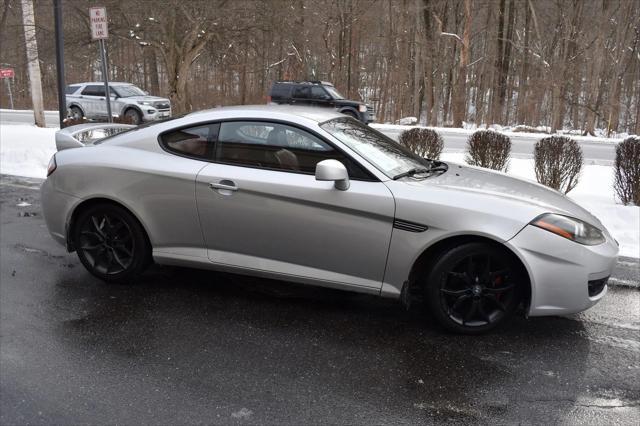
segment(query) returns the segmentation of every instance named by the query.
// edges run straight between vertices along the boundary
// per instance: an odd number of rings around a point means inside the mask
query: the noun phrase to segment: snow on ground
[[[541,139],[552,135],[545,133],[514,132],[509,130],[510,128],[503,128],[496,126],[495,130],[511,138]],[[582,141],[587,142],[594,142],[614,144],[621,142],[625,138],[612,138],[576,135],[570,134],[561,134],[564,136],[570,137],[578,142]],[[442,135],[453,134],[469,136],[479,129],[473,128],[460,128],[438,127],[426,127],[436,131]],[[402,131],[426,126],[390,124],[384,124],[372,123],[370,126],[380,131],[402,132]]]
[[[55,128],[39,128],[33,125],[4,125],[0,126],[0,173],[14,175],[39,178],[45,178],[48,164],[50,159],[56,151],[55,142]]]
[[[575,201],[597,216],[612,234],[620,243],[620,255],[630,257],[640,258],[640,207],[632,206],[624,206],[616,203],[613,188],[613,170],[612,166],[584,165],[578,186],[567,195]],[[55,151],[54,128],[41,129],[31,125],[4,125],[0,126],[0,173],[39,178],[45,178],[48,162]],[[532,159],[511,159],[508,174],[536,181]],[[464,153],[443,153],[442,160],[460,163],[464,163]]]

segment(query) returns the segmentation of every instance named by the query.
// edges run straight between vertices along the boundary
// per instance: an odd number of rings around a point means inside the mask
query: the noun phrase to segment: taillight
[[[57,166],[55,158],[55,153],[51,158],[48,165],[47,172],[47,177],[48,177],[56,170]]]

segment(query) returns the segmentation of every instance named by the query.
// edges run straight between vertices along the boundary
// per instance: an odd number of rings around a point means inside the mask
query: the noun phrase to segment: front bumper
[[[141,106],[143,114],[143,121],[151,121],[165,119],[171,117],[171,109],[157,109],[153,107],[147,106]]]
[[[618,244],[606,233],[606,243],[594,246],[587,246],[579,244],[542,229],[532,226],[527,226],[507,243],[519,256],[528,270],[531,282],[531,298],[528,312],[530,316],[563,315],[575,313],[588,309],[597,303],[607,292],[606,283],[594,283],[610,276],[615,266],[618,252]],[[591,281],[591,296],[589,289]]]
[[[376,118],[374,113],[373,110],[369,110],[365,112],[358,112],[359,116],[359,120],[366,124],[368,124],[375,121]]]

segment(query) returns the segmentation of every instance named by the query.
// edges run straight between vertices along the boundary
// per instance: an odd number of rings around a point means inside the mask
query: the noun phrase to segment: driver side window
[[[314,174],[317,163],[327,159],[335,159],[345,164],[352,178],[370,180],[369,175],[358,165],[333,147],[312,134],[295,127],[278,123],[238,121],[221,123],[216,149],[216,161],[223,163],[307,174]]]

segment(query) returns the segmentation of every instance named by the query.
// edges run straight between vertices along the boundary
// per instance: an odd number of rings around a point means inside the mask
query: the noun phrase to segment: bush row
[[[582,150],[576,140],[563,136],[549,136],[538,141],[534,146],[534,168],[537,181],[543,184],[566,194],[577,185],[584,160]],[[640,207],[640,137],[632,136],[617,145],[614,167],[614,189],[619,200],[626,205],[630,203]],[[505,135],[492,130],[478,130],[468,138],[465,160],[468,164],[506,172],[508,169],[511,150],[511,140]],[[444,145],[442,137],[435,130],[426,128],[415,128],[403,132],[398,139],[400,143],[422,157],[438,160],[443,150]]]

